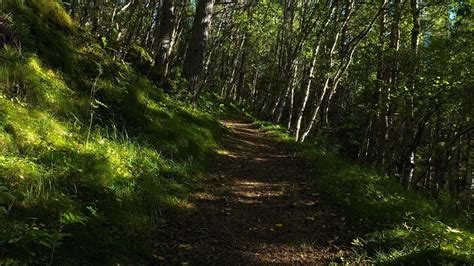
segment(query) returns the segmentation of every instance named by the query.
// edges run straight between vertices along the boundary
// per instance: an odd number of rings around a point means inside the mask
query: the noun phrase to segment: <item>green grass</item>
[[[167,213],[187,207],[187,197],[195,187],[205,166],[206,156],[216,144],[220,134],[220,127],[213,115],[195,109],[170,98],[127,63],[113,61],[104,48],[84,33],[78,34],[73,22],[56,1],[48,0],[22,2],[11,0],[3,2],[23,44],[22,51],[8,45],[0,49],[0,263],[27,264],[108,264],[130,262],[137,263],[150,261],[154,242],[160,237],[155,230],[163,223]]]
[[[261,130],[261,131],[266,132],[273,135],[276,139],[290,143],[296,145],[296,143],[293,136],[291,136],[290,132],[285,128],[280,125],[267,122],[256,119],[255,118],[253,124]]]

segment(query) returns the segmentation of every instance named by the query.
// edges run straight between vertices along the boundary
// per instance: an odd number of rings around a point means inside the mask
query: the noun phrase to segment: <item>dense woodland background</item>
[[[406,187],[426,191],[436,196],[441,193],[469,201],[471,197],[473,162],[472,150],[474,125],[472,121],[474,93],[472,87],[472,4],[468,1],[422,1],[418,0],[366,2],[350,1],[211,1],[98,1],[64,1],[73,18],[113,49],[117,58],[138,56],[138,46],[149,52],[155,63],[139,61],[149,77],[156,80],[164,90],[171,90],[177,94],[189,93],[196,102],[200,94],[212,92],[226,99],[237,101],[259,117],[286,126],[301,143],[311,137],[334,138],[334,147],[353,159],[380,168],[384,173],[395,174]],[[179,84],[183,77],[189,84],[184,92]]]
[[[87,231],[89,240],[77,239],[62,246],[83,245],[89,259],[100,258],[85,247],[97,229],[109,223],[119,231],[132,219],[143,227],[129,230],[148,231],[146,219],[160,220],[163,202],[171,205],[179,201],[174,196],[182,190],[179,179],[195,175],[196,161],[203,159],[220,131],[212,117],[223,113],[229,104],[262,120],[277,124],[291,134],[294,140],[341,156],[372,169],[379,175],[393,177],[407,190],[414,191],[437,202],[448,215],[460,215],[472,223],[474,150],[473,10],[473,1],[382,0],[376,1],[339,0],[324,1],[304,0],[299,1],[153,0],[0,0],[0,150],[0,186],[2,209],[17,222],[6,222],[6,228],[15,228],[32,239],[17,245],[15,259],[35,249],[30,246],[40,236],[29,233],[32,227],[40,227],[44,246],[34,252],[48,255],[51,262],[59,239],[68,238],[62,232],[70,224],[86,224],[87,228],[66,230],[69,235]],[[114,214],[110,202],[118,206],[146,206],[148,210],[132,217],[126,210]],[[18,223],[39,210],[50,215],[37,225],[30,222]],[[16,213],[10,198],[27,200]],[[172,176],[175,180],[155,183],[153,175]],[[59,214],[63,218],[52,227],[46,222]],[[11,256],[11,248],[0,249],[0,258]],[[108,246],[115,236],[112,232],[99,246]],[[126,178],[143,174],[143,179],[131,182]],[[18,236],[11,235],[4,240],[11,245]],[[86,217],[96,217],[96,224],[86,223]],[[138,239],[133,244],[137,250],[140,243],[150,240]],[[106,200],[104,204],[93,202],[96,197]],[[92,176],[101,176],[101,181],[93,181]],[[127,194],[136,196],[127,203]],[[25,195],[15,196],[19,189]],[[164,192],[158,197],[155,189]]]

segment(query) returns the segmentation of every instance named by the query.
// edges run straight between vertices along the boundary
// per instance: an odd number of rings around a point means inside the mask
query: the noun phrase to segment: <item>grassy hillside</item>
[[[204,163],[206,155],[215,143],[220,131],[218,123],[211,116],[171,99],[141,74],[135,71],[132,65],[122,60],[114,60],[106,46],[79,29],[57,2],[48,0],[12,1],[2,1],[0,10],[1,24],[0,30],[5,41],[0,40],[0,262],[31,263],[71,263],[129,261],[137,262],[149,260],[147,249],[151,248],[155,230],[163,221],[163,212],[176,208],[186,208],[186,196]]]
[[[474,261],[474,229],[466,217],[454,209],[455,203],[448,193],[438,202],[413,191],[406,191],[400,183],[392,177],[381,175],[371,168],[345,160],[338,154],[337,145],[333,145],[327,140],[318,140],[302,144],[293,142],[293,138],[282,127],[257,120],[256,124],[263,130],[276,135],[279,139],[293,143],[311,163],[322,193],[328,202],[339,209],[344,219],[354,226],[352,238],[352,253],[349,261],[360,263],[370,263],[394,265],[406,264],[417,265],[435,265],[442,264],[471,265]]]

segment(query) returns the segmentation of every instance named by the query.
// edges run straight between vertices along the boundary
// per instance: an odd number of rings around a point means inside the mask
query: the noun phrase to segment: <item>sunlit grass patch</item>
[[[43,66],[36,55],[20,54],[14,49],[8,47],[0,51],[0,58],[2,61],[0,64],[0,91],[4,92],[2,98],[4,99],[8,98],[15,99],[23,105],[35,105],[43,107],[53,112],[73,112],[74,108],[73,104],[74,94],[72,90],[66,85],[60,74]]]
[[[287,129],[280,125],[274,124],[267,122],[259,120],[255,120],[253,124],[258,127],[260,131],[266,132],[275,136],[278,140],[282,141],[291,142],[289,143],[294,142],[294,138]]]
[[[35,10],[38,14],[40,16],[50,21],[63,29],[72,31],[76,29],[76,24],[65,10],[61,7],[60,3],[56,0],[26,0],[26,4]]]
[[[130,232],[144,233],[145,227],[150,233],[154,225],[162,220],[162,211],[177,209],[194,209],[193,205],[186,199],[196,180],[194,170],[201,164],[203,159],[199,153],[195,153],[196,158],[189,157],[176,160],[165,151],[175,150],[176,154],[211,150],[215,135],[208,130],[181,120],[180,114],[175,114],[173,110],[162,108],[171,116],[157,119],[156,136],[152,139],[142,138],[135,134],[133,138],[118,132],[96,126],[92,128],[90,138],[86,141],[87,132],[84,127],[78,127],[66,119],[59,119],[48,112],[4,98],[0,110],[0,136],[2,146],[7,148],[0,153],[0,182],[5,182],[10,188],[22,193],[24,198],[11,209],[11,213],[21,217],[43,215],[47,209],[48,218],[43,217],[46,230],[54,230],[54,224],[58,223],[61,213],[72,210],[82,214],[87,220],[86,225],[69,225],[64,231],[73,234],[67,238],[87,244],[99,237],[105,239],[109,237],[108,232],[114,228],[122,228]],[[97,219],[103,219],[114,225],[108,229],[97,223]],[[100,230],[105,231],[96,233],[95,237],[89,234],[84,235],[83,230]],[[165,121],[174,117],[179,121],[175,128],[167,128],[173,126],[173,121]],[[166,129],[170,133],[166,139],[160,134]],[[121,245],[129,245],[121,240],[109,239]],[[62,247],[66,250],[69,246],[67,241]],[[97,242],[90,248],[103,245]],[[180,139],[170,138],[175,133]],[[88,208],[94,208],[94,213],[89,212]],[[85,255],[90,249],[84,247]],[[21,253],[23,258],[28,255]]]
[[[359,253],[364,250],[375,250],[374,257],[376,261],[381,263],[396,264],[406,261],[406,262],[435,263],[460,263],[472,261],[473,240],[474,240],[472,232],[469,232],[462,229],[454,229],[433,217],[432,218],[420,221],[411,221],[396,225],[390,230],[379,231],[369,234],[360,242],[356,246],[356,251]]]

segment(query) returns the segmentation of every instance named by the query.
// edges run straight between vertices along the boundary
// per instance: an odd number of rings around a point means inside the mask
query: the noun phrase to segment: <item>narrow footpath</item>
[[[341,258],[346,256],[350,241],[349,228],[344,219],[322,201],[319,191],[317,178],[305,161],[288,144],[277,141],[268,134],[259,131],[248,122],[227,120],[222,122],[230,129],[225,134],[222,147],[216,151],[211,160],[210,174],[204,178],[204,184],[200,191],[191,196],[189,210],[169,221],[169,225],[161,229],[156,257],[164,264],[201,264],[236,265],[275,264],[307,264],[335,262],[343,262]]]

